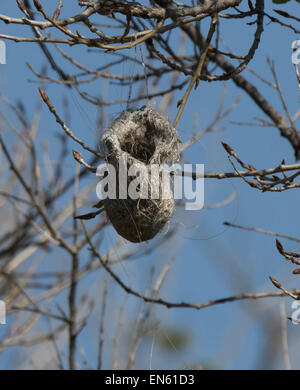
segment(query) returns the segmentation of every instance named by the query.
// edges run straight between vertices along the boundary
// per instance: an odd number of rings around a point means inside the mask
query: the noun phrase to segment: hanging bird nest
[[[117,232],[124,238],[132,242],[140,242],[152,239],[163,227],[169,220],[173,212],[175,204],[170,186],[171,182],[164,189],[168,194],[167,198],[161,190],[162,172],[151,179],[151,164],[168,164],[178,161],[180,154],[179,146],[180,142],[176,130],[163,115],[150,108],[143,108],[132,112],[125,111],[106,129],[101,140],[101,146],[106,156],[106,162],[112,165],[116,171],[116,199],[107,198],[102,201],[109,219]],[[127,170],[133,165],[142,168],[148,173],[145,177],[147,192],[147,200],[140,196],[136,199],[129,197],[122,199],[118,198],[119,186],[119,171],[120,157],[127,160]],[[157,199],[152,198],[150,182],[160,189]],[[128,175],[127,180],[128,187],[134,178]]]

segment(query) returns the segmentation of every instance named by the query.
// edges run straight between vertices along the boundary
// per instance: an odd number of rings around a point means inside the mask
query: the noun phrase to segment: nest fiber
[[[176,130],[163,115],[149,108],[132,111],[125,111],[106,129],[101,140],[101,146],[105,148],[106,162],[114,166],[117,174],[116,181],[119,182],[119,165],[120,157],[127,158],[127,168],[134,164],[143,166],[149,173],[150,177],[151,164],[166,164],[173,163],[179,159],[179,148],[180,142]],[[149,192],[148,199],[137,198],[118,199],[118,187],[117,190],[117,199],[105,198],[104,207],[109,218],[116,231],[124,238],[132,242],[140,242],[152,239],[163,227],[170,218],[173,212],[175,204],[171,192],[169,198],[164,198],[160,191],[158,199],[152,199]],[[128,186],[133,178],[129,176],[127,180]],[[162,176],[158,175],[155,180],[160,181]]]

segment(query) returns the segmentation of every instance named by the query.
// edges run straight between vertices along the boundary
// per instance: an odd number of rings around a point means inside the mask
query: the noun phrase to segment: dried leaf
[[[105,210],[103,209],[99,210],[98,211],[89,213],[82,215],[75,216],[74,219],[87,220],[95,218],[95,217],[103,211]]]

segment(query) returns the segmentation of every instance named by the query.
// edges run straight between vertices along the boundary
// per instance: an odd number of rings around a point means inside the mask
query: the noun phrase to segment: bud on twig
[[[280,289],[281,287],[281,285],[277,280],[270,276],[269,278],[275,287]]]
[[[33,0],[35,6],[38,11],[42,11],[43,9],[42,5],[40,4],[38,0]]]

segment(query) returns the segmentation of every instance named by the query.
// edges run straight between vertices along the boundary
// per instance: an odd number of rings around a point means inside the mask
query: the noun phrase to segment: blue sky
[[[299,277],[291,275],[291,267],[278,255],[273,237],[224,227],[223,222],[227,221],[246,226],[256,227],[297,237],[300,233],[299,189],[278,193],[261,193],[237,179],[220,181],[205,180],[205,204],[209,205],[224,200],[236,191],[238,196],[226,207],[189,212],[179,209],[174,214],[171,225],[179,223],[178,233],[166,245],[159,248],[152,254],[116,267],[118,274],[138,291],[143,291],[151,267],[155,265],[157,273],[173,257],[174,263],[161,292],[162,297],[173,302],[185,301],[198,303],[243,292],[274,291],[268,279],[269,274],[278,279],[288,288],[299,287]],[[156,335],[142,343],[136,368],[149,368],[151,356],[151,368],[183,368],[198,364],[205,366],[229,369],[245,369],[268,368],[284,368],[282,354],[273,362],[264,360],[265,354],[264,347],[271,329],[280,323],[279,299],[269,298],[259,301],[244,301],[216,306],[202,310],[155,308],[152,321],[158,321],[158,328],[167,338],[172,329],[182,329],[189,334],[191,340],[183,350],[166,353],[157,344]],[[237,107],[220,125],[224,129],[205,136],[184,154],[190,163],[204,163],[207,171],[233,171],[220,141],[230,144],[242,160],[259,168],[274,168],[284,158],[287,164],[295,162],[293,152],[288,142],[281,137],[277,129],[265,127],[241,126],[231,122],[254,122],[254,117],[267,118],[245,94],[230,81],[226,83],[225,107],[229,107],[241,93],[241,100]],[[10,40],[7,44],[7,65],[0,65],[0,91],[12,102],[23,101],[30,118],[39,100],[38,85],[26,62],[39,72],[45,62],[40,49],[33,43],[15,43]],[[298,38],[292,31],[270,23],[266,18],[260,47],[249,66],[268,80],[273,80],[265,58],[274,59],[280,84],[292,115],[299,109],[299,93],[291,60],[291,42]],[[213,119],[224,85],[219,83],[201,83],[191,95],[178,126],[180,137],[185,141],[192,133],[195,120],[199,132]],[[73,131],[90,144],[97,143],[96,121],[98,112],[96,107],[83,101],[76,93],[58,85],[48,85],[46,91],[58,109],[62,107],[62,99],[65,95],[70,101],[71,118],[70,125]],[[246,25],[245,20],[221,21],[221,36],[236,54],[244,55],[250,43],[255,27]],[[118,98],[127,99],[128,87],[121,88],[99,80],[88,89],[96,95],[111,100]],[[44,107],[38,143],[47,136],[55,158],[55,134],[61,130]],[[91,323],[83,333],[80,340],[90,361],[94,362],[96,351],[92,340],[95,335],[96,310],[91,319]],[[84,46],[65,49],[88,66],[94,67],[105,62],[104,54],[94,53],[87,55]],[[299,328],[287,322],[292,367],[299,370]],[[242,74],[254,84],[278,111],[282,112],[280,101],[274,90],[263,84],[247,70]],[[123,295],[119,287],[110,283],[110,303],[117,306],[116,312],[112,311],[107,321],[114,326]],[[130,296],[126,310],[126,328],[128,332],[135,320],[136,310],[141,304],[136,298]],[[98,273],[81,283],[81,293],[90,288],[97,295],[105,275]],[[31,29],[0,23],[0,33],[31,36]],[[14,1],[1,0],[1,13],[12,16],[21,16]],[[122,74],[134,74],[143,72],[142,68],[127,62],[117,70]],[[15,355],[1,354],[0,367],[12,368],[15,364]],[[123,103],[108,108],[107,124],[127,106]],[[66,2],[62,11],[62,16],[79,12],[78,2]],[[170,110],[166,113],[172,121],[176,114],[176,102],[185,92],[177,90]],[[276,7],[298,15],[300,4],[292,1],[285,5]],[[105,354],[110,357],[113,332],[106,334]],[[146,49],[142,51],[132,49],[125,53],[143,60],[146,56]],[[289,251],[299,251],[299,244],[282,240]],[[45,258],[48,267],[57,267],[57,261],[50,255]],[[112,230],[106,235],[106,245],[117,240]],[[291,315],[291,298],[286,300],[287,315]],[[68,67],[59,55],[54,54],[60,65]],[[266,12],[271,12],[273,5],[266,1]],[[70,175],[73,171],[73,161],[70,155]],[[158,99],[150,103],[155,107],[160,103]],[[5,138],[10,139],[9,131],[4,131]],[[163,86],[167,86],[169,79],[165,78]],[[68,264],[67,259],[62,259],[64,265]],[[153,356],[150,351],[154,341]]]

